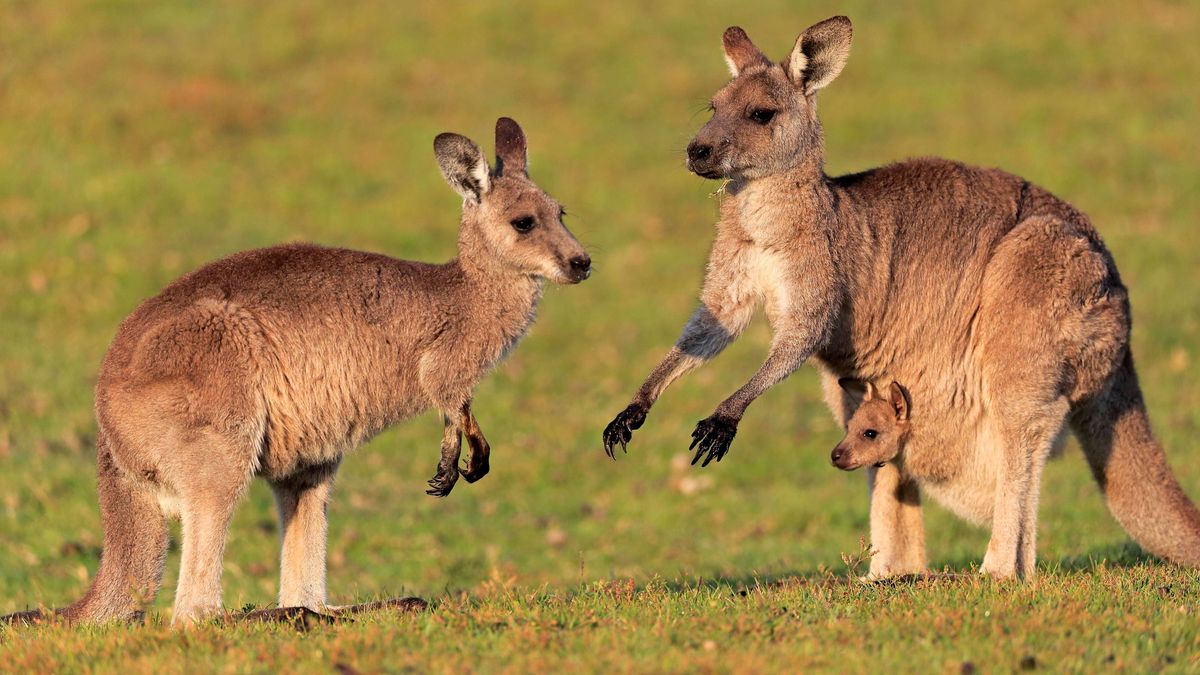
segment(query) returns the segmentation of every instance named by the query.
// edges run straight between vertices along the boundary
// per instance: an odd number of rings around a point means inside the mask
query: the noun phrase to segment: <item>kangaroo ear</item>
[[[838,380],[839,386],[854,399],[860,403],[869,400],[874,390],[872,384],[858,379],[846,377]]]
[[[723,36],[723,43],[725,58],[732,76],[737,77],[741,71],[752,65],[770,65],[770,61],[751,41],[747,34],[739,27],[734,26],[727,29]]]
[[[478,203],[490,189],[490,171],[486,158],[478,146],[471,140],[461,135],[450,133],[441,133],[434,140],[435,155],[442,173],[448,184],[466,200]]]
[[[798,87],[802,87],[805,95],[810,96],[833,81],[842,70],[849,55],[852,37],[852,24],[846,16],[836,16],[809,27],[799,36],[790,55],[782,64],[789,78]]]
[[[889,401],[892,406],[898,421],[903,422],[908,420],[909,412],[909,406],[907,393],[903,387],[893,380],[889,388]]]
[[[506,172],[527,175],[527,141],[524,132],[515,120],[507,117],[501,117],[496,121],[495,144],[497,157],[496,168],[496,174],[500,175]]]

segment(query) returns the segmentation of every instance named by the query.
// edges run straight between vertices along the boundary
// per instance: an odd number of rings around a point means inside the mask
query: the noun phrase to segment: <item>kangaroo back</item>
[[[1200,567],[1200,512],[1184,493],[1170,469],[1162,446],[1153,435],[1131,355],[1127,354],[1108,391],[1079,409],[1072,416],[1072,425],[1081,442],[1086,458],[1106,500],[1109,510],[1126,531],[1147,551],[1174,562],[1193,567]]]

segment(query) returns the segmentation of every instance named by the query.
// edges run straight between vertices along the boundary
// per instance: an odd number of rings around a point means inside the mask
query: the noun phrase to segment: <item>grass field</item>
[[[594,255],[596,275],[578,287],[549,289],[530,337],[477,391],[476,412],[495,450],[490,476],[439,501],[422,493],[436,463],[441,423],[427,414],[383,434],[345,462],[330,515],[329,585],[333,603],[416,593],[433,609],[417,616],[377,615],[299,633],[285,626],[204,625],[182,634],[167,628],[179,551],[172,549],[164,589],[146,626],[0,628],[0,669],[153,672],[188,670],[678,671],[849,670],[988,672],[1022,669],[1200,670],[1200,575],[1149,559],[1112,522],[1074,446],[1045,472],[1038,580],[1020,587],[976,578],[988,535],[931,505],[925,518],[932,564],[962,574],[929,582],[859,584],[867,522],[864,477],[830,468],[827,453],[840,437],[807,367],[757,402],[747,415],[728,459],[703,471],[685,466],[691,427],[754,372],[770,340],[763,321],[713,364],[676,385],[657,406],[626,457],[610,463],[600,450],[600,432],[672,342],[694,304],[716,207],[710,184],[684,171],[681,149],[703,121],[706,99],[726,78],[718,37],[735,22],[778,58],[806,25],[840,12],[855,20],[855,47],[845,72],[820,98],[830,173],[854,171],[908,156],[932,154],[1006,168],[1053,190],[1091,214],[1120,265],[1135,306],[1134,347],[1153,420],[1186,491],[1200,498],[1200,247],[1200,41],[1200,5],[1183,1],[1120,4],[1018,0],[986,6],[937,0],[910,3],[666,2],[652,3],[274,3],[0,2],[0,528],[0,613],[74,600],[97,565],[101,536],[95,500],[92,389],[101,357],[121,318],[178,274],[236,250],[299,239],[436,261],[453,256],[459,200],[438,176],[430,141],[441,130],[464,132],[490,151],[495,117],[513,115],[529,133],[533,177],[570,208],[569,224]],[[256,483],[236,517],[224,567],[225,606],[270,606],[277,590],[277,535],[270,491]]]

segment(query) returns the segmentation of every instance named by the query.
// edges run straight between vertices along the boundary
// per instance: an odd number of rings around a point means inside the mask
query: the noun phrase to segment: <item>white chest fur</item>
[[[768,317],[774,325],[776,319],[789,310],[793,293],[790,285],[796,281],[791,271],[796,262],[789,253],[788,234],[798,231],[796,225],[788,222],[789,210],[777,203],[772,192],[752,184],[738,194],[737,213],[738,225],[747,240],[742,259],[742,267],[749,292],[764,303]]]

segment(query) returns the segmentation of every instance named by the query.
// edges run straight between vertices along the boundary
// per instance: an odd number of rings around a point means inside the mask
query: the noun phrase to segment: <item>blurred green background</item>
[[[868,533],[864,475],[837,472],[826,457],[840,435],[820,400],[816,375],[806,367],[751,407],[728,459],[703,471],[685,466],[691,427],[755,371],[770,339],[761,319],[727,354],[670,389],[618,463],[603,457],[599,433],[673,341],[695,303],[717,204],[709,195],[717,186],[685,172],[682,148],[706,118],[706,99],[728,79],[719,44],[723,28],[738,23],[771,57],[782,58],[803,28],[835,13],[855,21],[854,49],[844,73],[820,97],[830,174],[856,171],[910,156],[937,155],[1010,170],[1050,189],[1090,214],[1118,261],[1135,310],[1134,347],[1153,420],[1186,491],[1200,498],[1200,381],[1194,376],[1200,339],[1200,132],[1200,6],[1193,2],[1101,3],[1021,0],[1002,3],[741,2],[443,3],[40,2],[4,0],[0,16],[0,612],[73,600],[96,565],[101,537],[95,501],[92,390],[99,362],[122,316],[181,273],[235,251],[299,239],[433,261],[453,256],[460,201],[438,175],[430,144],[441,131],[464,132],[491,153],[493,121],[503,114],[519,119],[530,139],[531,175],[570,210],[568,224],[594,255],[596,274],[579,287],[548,289],[536,326],[510,359],[478,387],[475,411],[494,449],[492,475],[439,501],[422,493],[437,461],[440,423],[429,414],[395,427],[346,459],[330,514],[329,589],[334,603],[399,591],[434,597],[491,583],[566,585],[603,577],[781,577],[844,569],[838,558]],[[1126,537],[1109,516],[1074,446],[1046,474],[1039,549],[1048,567],[1125,554]],[[277,533],[270,491],[257,482],[235,520],[225,563],[225,605],[270,604],[277,592]],[[931,505],[926,522],[932,563],[963,569],[982,560],[988,536]],[[160,607],[171,603],[178,551],[173,548]]]

